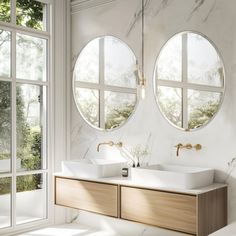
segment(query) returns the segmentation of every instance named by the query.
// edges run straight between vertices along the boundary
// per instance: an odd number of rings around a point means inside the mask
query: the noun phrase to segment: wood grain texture
[[[55,180],[55,204],[73,208],[84,210],[115,217],[118,217],[118,186],[116,185],[98,183],[71,179],[56,177]]]
[[[181,232],[191,235],[206,236],[227,225],[227,186],[220,187],[206,192],[194,195],[163,191],[145,188],[126,186],[116,184],[104,183],[92,181],[74,179],[63,177],[55,177],[55,204],[68,207],[80,209],[110,216],[138,222]]]
[[[200,236],[206,236],[210,234],[227,225],[227,187],[222,188],[218,189],[197,196],[198,216],[198,224],[197,235]]]
[[[183,232],[191,234],[196,234],[196,221],[197,223],[196,214],[196,196],[187,195],[156,191],[151,190],[128,187],[121,186],[121,218],[148,224],[165,228]]]

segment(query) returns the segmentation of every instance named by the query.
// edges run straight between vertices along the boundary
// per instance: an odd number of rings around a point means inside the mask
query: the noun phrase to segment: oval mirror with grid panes
[[[173,125],[178,128],[188,131],[197,129],[207,124],[216,114],[222,102],[224,90],[225,76],[223,62],[219,53],[214,44],[201,34],[194,32],[182,32],[172,37],[163,47],[158,57],[155,68],[154,79],[154,88],[157,102],[160,109],[165,118]]]
[[[84,120],[93,127],[103,130],[111,130],[119,127],[126,122],[133,112],[135,108],[137,100],[137,66],[136,57],[130,48],[123,42],[119,39],[112,36],[106,36],[102,37],[96,38],[86,45],[81,52],[76,62],[73,75],[73,87],[74,99],[77,107]]]

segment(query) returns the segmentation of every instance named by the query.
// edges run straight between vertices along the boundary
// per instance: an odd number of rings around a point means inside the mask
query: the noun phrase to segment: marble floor
[[[91,228],[77,224],[67,224],[63,225],[53,226],[38,230],[26,233],[21,234],[18,236],[122,236],[122,235],[115,233],[107,231],[96,229]]]

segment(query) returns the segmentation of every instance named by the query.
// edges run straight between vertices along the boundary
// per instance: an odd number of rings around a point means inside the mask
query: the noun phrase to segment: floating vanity
[[[102,178],[80,178],[77,176],[69,176],[59,173],[55,175],[55,204],[58,205],[84,210],[109,216],[142,223],[164,228],[189,234],[190,235],[205,236],[223,227],[227,224],[227,186],[223,184],[212,184],[206,187],[201,187],[193,189],[170,188],[158,187],[151,184],[144,184],[131,178],[114,177]]]

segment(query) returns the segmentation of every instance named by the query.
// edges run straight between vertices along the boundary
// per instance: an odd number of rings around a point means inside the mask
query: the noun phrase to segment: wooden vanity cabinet
[[[165,228],[175,230],[192,234],[196,234],[196,224],[197,214],[196,197],[188,195],[171,193],[137,188],[127,187],[121,186],[121,218],[125,219],[144,223]]]
[[[60,177],[55,177],[55,204],[58,205],[74,208],[89,211],[114,217],[118,217],[118,185],[98,183],[80,180],[64,178]]]
[[[68,207],[84,210],[132,221],[138,222],[185,233],[191,235],[202,236],[206,236],[215,231],[227,225],[227,186],[223,185],[198,194],[183,193],[153,189],[129,186],[125,186],[121,184],[114,184],[83,180],[74,179],[56,176],[55,179],[55,204]]]
[[[227,225],[227,187],[217,189],[197,195],[193,195],[178,193],[168,192],[124,186],[121,186],[121,218],[124,219],[138,222],[186,233],[191,235],[206,236]]]

